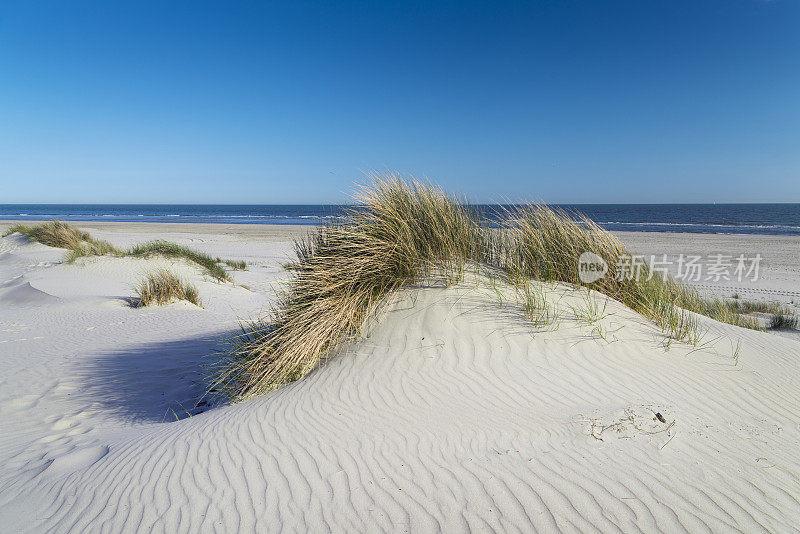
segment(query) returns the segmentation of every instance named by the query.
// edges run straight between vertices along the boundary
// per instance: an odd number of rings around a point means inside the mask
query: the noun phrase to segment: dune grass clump
[[[4,235],[9,235],[16,232],[26,236],[31,240],[51,247],[68,249],[67,261],[71,262],[81,256],[94,255],[119,254],[118,250],[108,242],[92,238],[90,234],[62,221],[54,220],[49,222],[32,225],[15,224],[10,227]]]
[[[247,263],[243,260],[225,260],[223,261],[217,258],[217,263],[221,262],[225,264],[230,268],[234,270],[243,270],[241,271],[247,270]]]
[[[619,259],[632,257],[617,238],[591,220],[580,215],[573,216],[562,210],[539,205],[517,207],[507,212],[505,226],[493,255],[512,280],[521,281],[531,278],[551,282],[563,282],[577,286],[583,285],[617,300],[654,321],[669,336],[679,340],[692,340],[697,327],[697,321],[686,310],[695,311],[692,303],[701,299],[688,288],[671,279],[650,273],[647,265],[630,263],[623,267]],[[592,283],[586,283],[581,280],[578,265],[579,256],[588,250],[603,259],[608,268],[606,275]]]
[[[200,265],[206,273],[219,281],[230,281],[230,277],[222,266],[217,263],[215,259],[205,254],[175,243],[159,240],[158,240],[132,246],[125,254],[131,256],[145,257],[156,255],[173,258],[177,257],[182,258]]]
[[[196,287],[185,281],[167,269],[160,269],[146,275],[136,288],[136,297],[130,300],[133,307],[143,307],[153,305],[164,305],[177,300],[184,300],[196,305],[202,307]]]
[[[774,329],[796,329],[798,326],[798,321],[797,317],[790,316],[783,313],[779,313],[772,316],[769,324],[769,328]]]
[[[728,301],[724,304],[736,313],[752,313],[756,312],[774,314],[785,314],[789,313],[786,306],[778,302],[759,301],[749,300],[737,300],[732,302]]]
[[[459,281],[467,263],[483,264],[500,270],[519,290],[531,279],[585,286],[620,301],[656,323],[669,338],[697,345],[703,337],[696,313],[741,326],[759,328],[757,320],[741,315],[745,308],[703,299],[697,292],[673,279],[649,272],[644,263],[629,275],[620,272],[619,259],[629,255],[619,240],[589,219],[544,206],[532,205],[508,210],[500,228],[485,226],[473,210],[431,185],[390,174],[386,176],[372,176],[370,184],[359,189],[355,199],[359,205],[338,221],[319,227],[305,239],[296,243],[296,260],[286,266],[292,275],[268,319],[243,326],[242,334],[230,340],[232,346],[214,374],[214,388],[238,400],[271,390],[305,376],[339,343],[359,333],[365,318],[390,293],[437,273],[449,281]],[[579,278],[578,259],[586,250],[601,256],[610,268],[606,276],[588,285]],[[553,320],[550,309],[538,310],[545,298],[527,293],[526,314],[533,321]]]
[[[217,378],[218,387],[238,398],[264,392],[297,379],[310,371],[333,345],[358,333],[367,314],[388,294],[437,270],[452,279],[459,278],[466,261],[474,256],[480,241],[478,227],[462,207],[440,191],[417,182],[403,182],[393,176],[386,179],[376,178],[371,187],[359,190],[357,199],[364,209],[353,209],[344,220],[322,226],[296,245],[297,261],[287,266],[293,276],[274,309],[270,321],[249,325],[240,337],[233,339],[233,347]]]
[[[49,222],[35,225],[14,224],[3,234],[3,238],[14,233],[19,233],[28,237],[29,239],[52,247],[70,249],[84,241],[91,240],[90,234],[58,220],[54,220]]]
[[[682,341],[698,340],[696,319],[690,316],[689,312],[707,316],[725,323],[752,329],[763,329],[757,319],[746,315],[754,311],[775,312],[777,304],[740,300],[728,301],[705,299],[695,289],[661,273],[653,273],[645,262],[636,262],[617,238],[591,220],[581,215],[573,216],[562,210],[535,205],[516,208],[507,212],[505,231],[501,235],[495,256],[513,279],[535,278],[540,280],[565,282],[575,285],[584,285],[615,299],[655,322],[670,336]],[[588,284],[581,281],[577,267],[579,256],[587,250],[601,257],[608,267],[608,273],[597,281]]]

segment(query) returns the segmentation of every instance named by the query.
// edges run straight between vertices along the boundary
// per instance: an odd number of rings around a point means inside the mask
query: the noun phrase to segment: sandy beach
[[[685,280],[705,294],[716,297],[729,297],[736,293],[743,298],[779,301],[794,306],[800,303],[800,264],[797,259],[800,248],[800,236],[742,235],[667,233],[641,232],[618,232],[615,233],[630,250],[638,254],[659,259],[666,253],[670,274],[677,274],[678,258],[682,253],[685,257],[698,256],[712,261],[720,254],[733,260],[741,255],[751,258],[759,254],[762,258],[757,280],[745,276],[741,282],[731,275],[729,280],[708,280],[708,272],[698,280]]]
[[[64,252],[13,235],[0,239],[0,502],[0,521],[6,532],[237,531],[624,531],[796,531],[800,514],[800,424],[800,342],[794,337],[742,329],[701,317],[707,340],[698,347],[666,342],[659,328],[611,299],[602,334],[567,311],[584,299],[580,291],[555,283],[544,288],[548,299],[563,312],[557,328],[536,328],[524,320],[510,288],[500,298],[480,272],[468,272],[458,285],[409,288],[394,296],[370,320],[363,337],[336,349],[329,360],[302,380],[252,400],[230,405],[204,397],[206,366],[242,321],[264,315],[272,304],[296,239],[308,226],[75,223],[119,247],[154,239],[169,239],[215,256],[248,261],[248,270],[231,272],[233,283],[215,281],[184,260],[94,257],[63,264]],[[800,248],[800,237],[625,233],[618,236],[637,254],[763,254],[761,278],[752,284],[699,284],[708,293],[798,302],[800,274],[791,254]],[[197,285],[204,309],[181,301],[163,307],[131,308],[127,300],[137,279],[154,266],[167,266]]]
[[[0,534],[235,533],[800,533],[800,56],[797,43],[800,1],[698,2],[103,2],[0,2],[0,325]]]

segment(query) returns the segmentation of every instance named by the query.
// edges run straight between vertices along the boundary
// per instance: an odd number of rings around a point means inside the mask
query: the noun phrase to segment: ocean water
[[[739,234],[800,235],[800,204],[584,204],[558,206],[572,213],[582,213],[612,231],[638,231]],[[38,220],[55,218],[66,221],[177,222],[193,222],[239,224],[290,224],[313,225],[341,216],[346,207],[338,205],[175,205],[91,204],[79,205],[57,204],[0,204],[0,220]],[[497,219],[498,205],[474,206],[489,219]]]

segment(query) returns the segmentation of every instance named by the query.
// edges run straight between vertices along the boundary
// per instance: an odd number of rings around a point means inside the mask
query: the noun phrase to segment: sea
[[[570,204],[554,205],[572,214],[583,214],[610,231],[636,231],[735,234],[800,235],[800,204],[794,203],[774,204]],[[253,224],[315,225],[328,221],[334,221],[354,206],[334,205],[211,205],[145,204],[0,204],[0,220],[37,220],[151,222]],[[490,221],[502,218],[502,205],[475,205],[474,208]]]

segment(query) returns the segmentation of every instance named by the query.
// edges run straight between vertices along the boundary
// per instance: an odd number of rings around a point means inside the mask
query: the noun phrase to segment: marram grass
[[[588,250],[602,257],[612,269],[608,275],[588,287],[620,301],[656,323],[669,338],[697,345],[702,336],[696,314],[702,314],[733,324],[757,329],[759,323],[738,313],[736,306],[705,301],[696,291],[672,279],[649,275],[645,266],[641,277],[618,280],[614,271],[618,257],[628,253],[618,239],[587,218],[575,220],[565,212],[540,205],[523,206],[507,213],[502,228],[486,228],[469,207],[430,184],[389,174],[384,176],[372,175],[368,185],[358,189],[355,200],[359,205],[338,222],[321,226],[296,245],[296,261],[286,266],[292,274],[268,319],[244,326],[241,335],[230,339],[230,349],[214,372],[213,387],[236,400],[263,393],[298,379],[312,370],[337,344],[358,334],[365,319],[388,294],[435,273],[457,281],[466,265],[474,262],[500,269],[519,289],[532,279],[582,285],[577,270],[578,257]],[[542,299],[530,294],[526,302],[526,314],[534,321],[549,320],[550,310],[536,310]]]
[[[217,263],[223,263],[233,270],[247,270],[247,263],[243,260],[221,260],[217,257]]]
[[[147,257],[155,255],[167,257],[179,258],[183,258],[202,267],[205,273],[220,281],[229,281],[230,277],[222,266],[213,258],[205,254],[178,244],[161,240],[158,240],[135,245],[124,254],[131,256]]]
[[[306,239],[296,243],[296,261],[288,266],[293,276],[274,309],[270,321],[249,325],[240,337],[234,338],[231,352],[218,373],[216,385],[236,398],[264,392],[297,379],[309,372],[333,345],[358,333],[366,316],[390,293],[439,269],[456,274],[469,259],[476,255],[480,236],[478,227],[462,207],[440,191],[426,185],[391,178],[374,180],[371,187],[358,191],[358,199],[365,208],[351,211],[344,221],[320,227]]]
[[[185,281],[167,269],[159,269],[147,274],[135,289],[136,297],[130,300],[132,307],[143,307],[153,305],[164,305],[177,300],[184,300],[196,305],[202,307],[196,287]]]
[[[92,255],[119,254],[118,250],[109,243],[105,241],[93,239],[90,234],[58,220],[54,220],[49,222],[32,225],[15,224],[10,227],[4,235],[9,235],[16,232],[26,236],[31,240],[56,248],[68,249],[67,261],[71,262],[81,256]]]
[[[768,326],[772,329],[796,329],[798,326],[798,319],[795,317],[787,315],[783,313],[778,313],[773,315]]]

